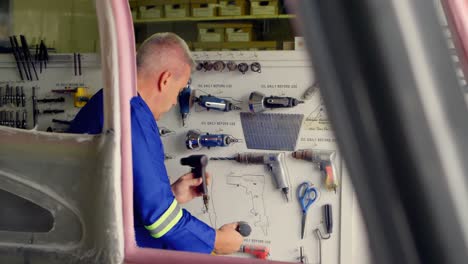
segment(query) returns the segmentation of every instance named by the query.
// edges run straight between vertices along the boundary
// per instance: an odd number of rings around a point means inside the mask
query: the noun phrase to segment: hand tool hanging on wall
[[[74,55],[74,70],[75,76],[79,75],[80,76],[82,75],[81,66],[81,54],[79,53],[73,53]]]
[[[42,70],[44,64],[44,69],[47,68],[47,64],[49,60],[49,58],[47,48],[43,40],[41,40],[39,45],[39,49],[38,58],[40,65],[40,73],[42,73]]]
[[[270,254],[270,250],[268,247],[259,245],[241,245],[239,252],[245,253],[253,256],[258,259],[266,260]]]
[[[19,86],[16,86],[16,95],[15,100],[16,102],[16,106],[19,107],[21,103],[21,99],[20,88]]]
[[[33,129],[36,126],[37,122],[37,117],[38,113],[37,104],[36,91],[36,87],[32,87],[32,102],[33,120]]]
[[[172,135],[175,134],[175,131],[169,129],[164,127],[160,127],[159,130],[159,135],[163,137],[166,136]]]
[[[43,110],[43,111],[39,113],[41,114],[56,114],[63,113],[66,111],[62,109],[48,109],[47,110]]]
[[[65,102],[65,98],[63,97],[59,97],[57,98],[51,98],[37,99],[37,102],[40,103],[61,103]]]
[[[284,153],[280,152],[281,153],[239,153],[233,157],[211,157],[210,160],[231,160],[236,161],[243,164],[261,164],[266,165],[268,170],[272,175],[275,181],[277,189],[280,189],[283,193],[288,203],[289,201],[289,195],[288,197],[290,187],[289,182],[289,177],[285,168],[285,162]]]
[[[246,63],[239,63],[237,66],[237,67],[240,73],[241,72],[243,74],[245,74],[249,69],[249,65]]]
[[[28,128],[27,127],[27,111],[25,110],[23,110],[22,117],[21,127],[24,129]]]
[[[234,110],[241,110],[241,108],[235,105],[230,101],[229,100],[210,95],[201,95],[197,97],[196,94],[196,90],[194,90],[192,95],[191,98],[193,98],[194,102],[198,103],[198,105],[208,110],[212,110],[210,109],[227,112]]]
[[[237,70],[237,65],[234,61],[231,61],[227,62],[227,67],[229,71],[233,71]]]
[[[23,86],[21,86],[21,96],[20,94],[21,99],[21,103],[22,107],[25,107],[26,101],[26,97],[24,91]]]
[[[11,127],[15,127],[14,112],[15,111],[10,111],[9,114],[9,126]]]
[[[31,71],[30,66],[27,60],[27,54],[25,54],[25,48],[23,47],[20,48],[16,36],[13,36],[13,41],[18,53],[22,64],[24,69],[25,74],[27,78],[27,80],[32,81],[32,75]]]
[[[13,86],[9,86],[9,90],[8,103],[10,104],[14,104],[15,102],[15,97],[13,93],[14,88]]]
[[[255,113],[262,112],[268,109],[285,108],[291,108],[303,103],[305,102],[300,100],[291,97],[287,97],[271,96],[267,97],[263,94],[259,92],[252,92],[249,97],[249,110]]]
[[[332,205],[330,204],[325,204],[323,207],[323,214],[325,227],[326,233],[327,234],[331,235],[333,231],[333,222]]]
[[[292,157],[294,158],[311,162],[317,165],[320,171],[325,178],[325,186],[328,191],[334,190],[335,194],[338,186],[337,178],[338,174],[337,165],[336,151],[321,150],[303,149],[305,150],[300,150],[292,152]]]
[[[4,126],[4,111],[0,111],[0,126]]]
[[[211,71],[213,68],[213,63],[209,61],[205,61],[203,64],[203,69],[204,67],[205,71]]]
[[[79,76],[83,75],[82,74],[82,66],[81,61],[82,57],[81,53],[78,53],[78,68]]]
[[[20,35],[20,39],[22,46],[23,52],[26,59],[26,62],[28,65],[29,74],[32,81],[32,75],[30,70],[29,65],[30,64],[32,68],[36,78],[36,80],[39,80],[35,67],[35,66],[32,60],[31,55],[27,41],[24,35]]]
[[[318,194],[317,190],[311,183],[307,182],[302,182],[304,183],[300,184],[297,190],[297,197],[300,204],[302,210],[301,227],[301,239],[305,238],[304,237],[306,222],[307,216],[307,212],[309,208],[316,200],[318,196]]]
[[[21,128],[20,112],[21,111],[16,111],[16,128]]]
[[[52,119],[52,122],[55,123],[66,125],[70,125],[71,123],[71,121],[63,120],[56,119]]]
[[[259,62],[253,62],[252,64],[251,62],[250,68],[252,72],[261,73],[261,66]]]
[[[88,91],[87,87],[76,87],[78,88],[70,89],[58,89],[50,90],[55,93],[66,94],[73,94],[74,96],[74,106],[79,108],[84,107],[89,100],[90,100],[91,96],[88,92]]]
[[[73,53],[74,59],[74,75],[77,76],[77,53]]]
[[[17,50],[13,40],[13,36],[10,36],[9,38],[12,52],[14,56],[16,63],[19,74],[22,81],[24,80],[23,71],[22,73],[20,58]]]
[[[239,142],[240,140],[233,137],[233,136],[225,134],[208,134],[210,133],[203,134],[198,131],[194,130],[190,130],[186,136],[186,147],[189,149],[194,149],[198,150],[204,147],[208,148],[215,147],[223,147],[230,146],[231,144]]]
[[[185,126],[186,119],[187,119],[191,109],[193,101],[191,89],[190,84],[191,84],[191,80],[189,80],[187,86],[180,92],[178,96],[179,110],[182,120],[182,125]]]
[[[10,95],[10,86],[7,84],[5,88],[5,94],[3,99],[3,103],[4,105],[12,103],[9,101],[11,100]]]
[[[205,170],[208,163],[208,159],[206,155],[191,155],[180,160],[181,165],[188,166],[192,167],[191,168],[191,172],[194,174],[194,178],[202,178],[202,184],[198,186],[198,190],[203,194],[203,202],[205,206],[206,212],[208,212],[209,198],[206,176],[206,172]]]
[[[322,240],[327,240],[331,238],[332,229],[333,227],[332,212],[332,208],[330,204],[326,204],[322,207],[323,209],[323,221],[325,225],[325,229],[327,234],[329,234],[327,236],[323,236],[319,228],[315,228],[314,232],[318,240],[319,248],[319,263],[322,263]]]
[[[223,61],[217,61],[213,63],[213,69],[216,71],[221,72],[225,69],[226,65]]]
[[[204,67],[203,62],[197,62],[196,69],[198,71],[204,70],[203,69]]]

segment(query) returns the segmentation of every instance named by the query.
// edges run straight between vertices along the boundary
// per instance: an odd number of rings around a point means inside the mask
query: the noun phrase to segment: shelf
[[[138,19],[134,20],[134,24],[137,25],[153,23],[172,22],[176,22],[199,21],[213,21],[236,20],[251,20],[274,19],[291,19],[296,17],[295,15],[287,14],[282,14],[280,15],[272,15],[258,16],[260,15],[254,16],[249,15],[243,16],[229,16],[207,17],[194,17],[172,18],[166,18],[144,19]]]

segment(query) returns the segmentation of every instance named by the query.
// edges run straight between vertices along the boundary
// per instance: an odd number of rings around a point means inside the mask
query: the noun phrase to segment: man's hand
[[[214,250],[215,254],[231,254],[239,251],[241,245],[243,241],[243,238],[240,233],[236,229],[239,223],[235,222],[236,223],[224,224],[220,229],[216,230],[216,234]]]
[[[182,176],[175,182],[171,186],[172,191],[178,203],[181,204],[191,201],[192,199],[203,195],[203,193],[198,190],[198,186],[202,185],[202,178],[194,178],[194,173],[187,173]],[[206,175],[207,185],[209,185],[211,181],[211,177],[208,172]]]

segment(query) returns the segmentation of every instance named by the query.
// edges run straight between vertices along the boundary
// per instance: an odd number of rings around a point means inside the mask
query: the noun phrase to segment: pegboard
[[[26,125],[27,129],[33,129],[41,131],[45,131],[50,127],[56,132],[61,132],[67,129],[67,125],[52,122],[52,119],[67,120],[72,120],[80,108],[74,107],[73,98],[73,94],[62,94],[50,92],[55,89],[83,87],[87,87],[88,93],[92,95],[102,88],[102,76],[100,68],[99,55],[93,54],[81,54],[81,76],[79,72],[75,75],[73,54],[50,54],[49,62],[46,69],[44,65],[41,72],[38,62],[35,66],[39,81],[37,81],[33,72],[33,81],[21,81],[13,55],[4,54],[0,56],[0,85],[2,92],[0,101],[5,94],[6,85],[13,87],[14,96],[16,96],[16,87],[23,88],[26,100],[24,107],[9,103],[4,105],[0,106],[0,112],[4,111],[16,113],[18,111],[22,114],[25,110],[27,113],[27,120]],[[37,108],[41,113],[45,110],[64,110],[64,113],[50,114],[38,114],[36,127],[33,127],[33,101],[32,99],[33,87],[35,87],[37,99],[54,98],[62,97],[66,100],[62,103],[38,103]]]
[[[295,262],[299,261],[299,247],[303,246],[309,263],[319,263],[318,241],[312,231],[319,226],[323,232],[322,213],[322,205],[328,203],[333,205],[334,231],[331,238],[322,243],[322,263],[352,263],[352,244],[359,240],[362,234],[355,231],[355,220],[357,212],[353,190],[341,161],[338,165],[340,170],[339,187],[336,194],[322,188],[323,178],[318,170],[309,162],[293,159],[290,152],[285,152],[287,168],[291,185],[290,202],[286,203],[278,190],[275,189],[271,176],[262,165],[245,166],[234,162],[218,162],[210,161],[207,170],[213,175],[213,183],[210,188],[211,201],[209,213],[204,213],[201,198],[184,205],[192,214],[213,227],[219,228],[222,224],[241,220],[248,221],[253,229],[252,234],[245,240],[245,244],[259,244],[269,246],[272,252],[268,259]],[[247,103],[250,92],[259,91],[267,95],[287,96],[301,98],[306,89],[315,83],[311,63],[305,53],[294,51],[228,52],[196,52],[192,55],[196,61],[214,61],[218,60],[250,63],[259,61],[262,67],[261,73],[249,71],[244,74],[237,71],[209,72],[195,71],[192,76],[192,88],[199,94],[208,94],[239,101],[243,110],[248,111]],[[98,54],[82,54],[82,76],[74,76],[73,54],[51,54],[48,66],[39,76],[39,81],[20,81],[13,55],[0,55],[0,88],[7,85],[23,87],[26,98],[25,108],[8,105],[0,106],[0,111],[28,111],[27,129],[46,131],[49,126],[58,132],[67,129],[66,125],[52,123],[52,119],[72,120],[79,110],[73,106],[73,97],[69,95],[55,94],[50,90],[81,86],[88,87],[89,93],[93,94],[102,88],[102,79]],[[199,151],[187,150],[185,146],[185,136],[190,128],[210,133],[226,133],[243,140],[243,134],[239,112],[227,112],[206,111],[195,106],[192,110],[185,127],[182,127],[177,105],[170,112],[166,113],[158,123],[160,127],[167,127],[177,133],[163,138],[166,154],[174,158],[166,161],[167,169],[172,182],[190,169],[180,165],[180,158],[195,154],[205,154],[209,156],[230,156],[239,152],[263,152],[258,150],[248,150],[243,142],[224,148],[203,149]],[[319,90],[315,90],[310,100],[294,108],[268,111],[272,113],[304,113],[304,118],[297,143],[296,149],[306,148],[336,150],[335,139],[330,126]],[[301,210],[296,197],[296,187],[304,181],[309,181],[319,188],[320,193],[319,198],[309,209],[304,240],[300,240],[300,224]],[[60,97],[65,97],[65,103],[38,104],[38,108],[41,112],[46,109],[64,109],[64,113],[53,115],[39,115],[37,127],[32,127],[32,87],[37,87],[36,94],[37,99]],[[258,182],[262,188],[259,193],[250,193],[237,185],[239,176]],[[258,221],[263,216],[268,219],[267,226]],[[250,257],[242,254],[236,254],[237,257]],[[252,212],[253,207],[257,213]]]
[[[353,234],[346,220],[353,216],[353,194],[340,158],[337,166],[341,172],[339,176],[339,187],[336,194],[328,191],[323,186],[323,178],[319,171],[312,163],[293,159],[290,152],[286,152],[286,164],[291,186],[289,203],[285,202],[281,192],[276,189],[271,175],[263,165],[245,165],[230,161],[210,161],[206,170],[212,174],[213,182],[210,188],[211,201],[208,214],[205,210],[201,199],[196,199],[183,206],[192,214],[214,228],[219,228],[223,224],[241,220],[249,222],[252,228],[252,234],[244,240],[245,244],[268,246],[271,251],[269,259],[282,261],[299,262],[299,247],[303,246],[309,263],[319,263],[318,241],[313,232],[315,228],[323,229],[322,205],[331,204],[333,208],[334,231],[330,239],[322,241],[322,263],[341,263],[342,257],[351,254],[348,248],[341,245],[352,240]],[[208,94],[238,102],[244,112],[248,110],[248,99],[251,92],[258,91],[266,95],[285,96],[301,98],[306,89],[315,83],[312,65],[305,53],[295,51],[277,52],[237,52],[228,51],[224,52],[195,52],[193,55],[196,62],[211,61],[233,61],[238,64],[243,62],[250,64],[258,61],[261,65],[261,73],[248,71],[244,74],[238,71],[193,71],[191,87],[197,95]],[[212,134],[220,133],[229,134],[237,138],[243,139],[243,133],[239,111],[225,112],[207,111],[195,104],[183,128],[177,105],[159,121],[158,125],[176,131],[174,135],[163,137],[166,154],[174,158],[166,161],[167,168],[172,182],[190,169],[180,165],[180,158],[194,154],[204,154],[209,157],[230,156],[242,152],[279,152],[247,149],[245,142],[224,147],[196,150],[188,150],[185,145],[186,132],[193,129]],[[273,113],[305,114],[295,149],[311,148],[315,149],[336,150],[336,141],[327,116],[319,90],[316,90],[308,101],[293,108],[267,111]],[[301,209],[296,195],[297,187],[304,181],[312,182],[319,190],[319,198],[310,208],[308,212],[305,237],[301,240],[300,235]],[[243,254],[235,254],[240,257],[250,257]]]

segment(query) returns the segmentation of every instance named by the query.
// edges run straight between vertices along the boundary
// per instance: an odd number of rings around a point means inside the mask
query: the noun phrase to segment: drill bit
[[[287,202],[289,202],[289,197],[288,193],[289,193],[288,189],[284,188],[282,188],[282,191],[285,196]]]
[[[237,158],[235,157],[211,157],[210,160],[237,160]]]

